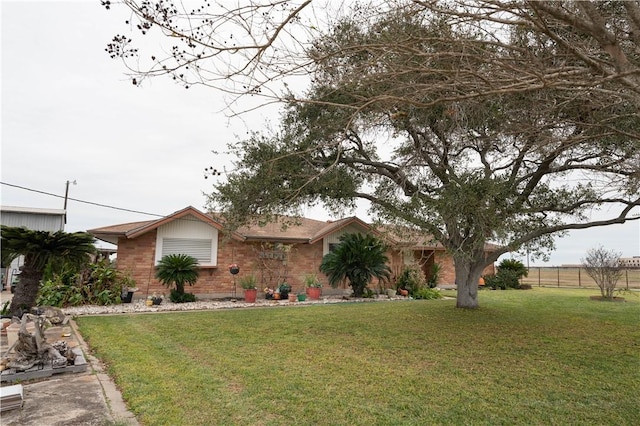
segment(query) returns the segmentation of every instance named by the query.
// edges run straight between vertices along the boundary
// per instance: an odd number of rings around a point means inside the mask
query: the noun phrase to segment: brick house
[[[417,261],[428,276],[432,264],[436,262],[442,266],[440,284],[454,284],[453,258],[438,244],[421,244],[401,242],[386,236],[355,216],[333,221],[321,221],[305,218],[283,228],[282,223],[275,222],[264,225],[241,228],[232,233],[225,232],[222,224],[210,216],[192,207],[188,207],[157,220],[120,224],[87,230],[98,239],[117,245],[117,268],[131,275],[139,289],[138,297],[154,293],[168,293],[168,289],[155,279],[155,266],[164,255],[176,253],[186,253],[198,259],[201,268],[198,282],[185,290],[199,297],[219,297],[242,296],[242,290],[235,281],[244,275],[253,273],[257,276],[259,288],[274,287],[286,280],[297,291],[303,290],[303,276],[316,273],[324,285],[323,294],[343,291],[328,288],[326,278],[318,269],[322,259],[345,233],[373,233],[386,241],[390,248],[389,252],[390,264],[395,277],[400,273],[404,264]],[[239,265],[240,273],[236,276],[230,274],[229,266],[232,262]],[[493,272],[493,265],[484,272]]]

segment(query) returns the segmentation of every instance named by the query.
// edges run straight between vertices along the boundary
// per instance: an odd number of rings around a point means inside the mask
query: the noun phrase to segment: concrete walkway
[[[127,410],[120,394],[98,359],[89,354],[88,348],[75,326],[72,320],[68,326],[56,327],[58,336],[47,335],[47,341],[66,340],[70,347],[81,347],[89,366],[85,372],[57,374],[37,381],[23,383],[23,407],[0,413],[0,426],[70,426],[93,425],[99,426],[114,425],[139,425],[134,416]],[[8,349],[8,339],[5,331],[0,336],[0,349],[3,356]],[[4,290],[0,296],[0,304],[11,297]],[[2,386],[10,386],[16,383],[2,383]]]

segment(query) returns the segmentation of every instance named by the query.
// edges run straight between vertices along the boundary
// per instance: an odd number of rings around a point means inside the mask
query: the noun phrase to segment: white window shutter
[[[174,238],[163,238],[162,243],[162,257],[171,254],[185,254],[194,257],[201,264],[208,264],[212,263],[212,239],[196,239]]]

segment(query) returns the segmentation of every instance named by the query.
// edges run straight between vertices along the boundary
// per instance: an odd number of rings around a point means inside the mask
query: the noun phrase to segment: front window
[[[162,243],[162,253],[161,257],[172,254],[185,254],[197,259],[200,264],[212,264],[212,239],[198,239],[176,238],[163,238]]]
[[[172,254],[186,254],[196,259],[201,267],[212,267],[217,266],[217,257],[218,231],[213,227],[203,222],[192,216],[185,217],[163,225],[158,228],[156,238],[155,263],[157,264],[164,256]]]

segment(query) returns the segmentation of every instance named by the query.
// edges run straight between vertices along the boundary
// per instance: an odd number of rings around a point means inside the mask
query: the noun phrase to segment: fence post
[[[541,287],[541,269],[543,268],[539,267],[538,268],[538,286]]]
[[[581,268],[578,268],[578,279],[579,287],[581,287]]]
[[[560,285],[560,269],[561,268],[557,267],[557,286],[559,289]]]
[[[629,290],[629,283],[628,272],[628,268],[625,268],[626,284],[626,289]]]

